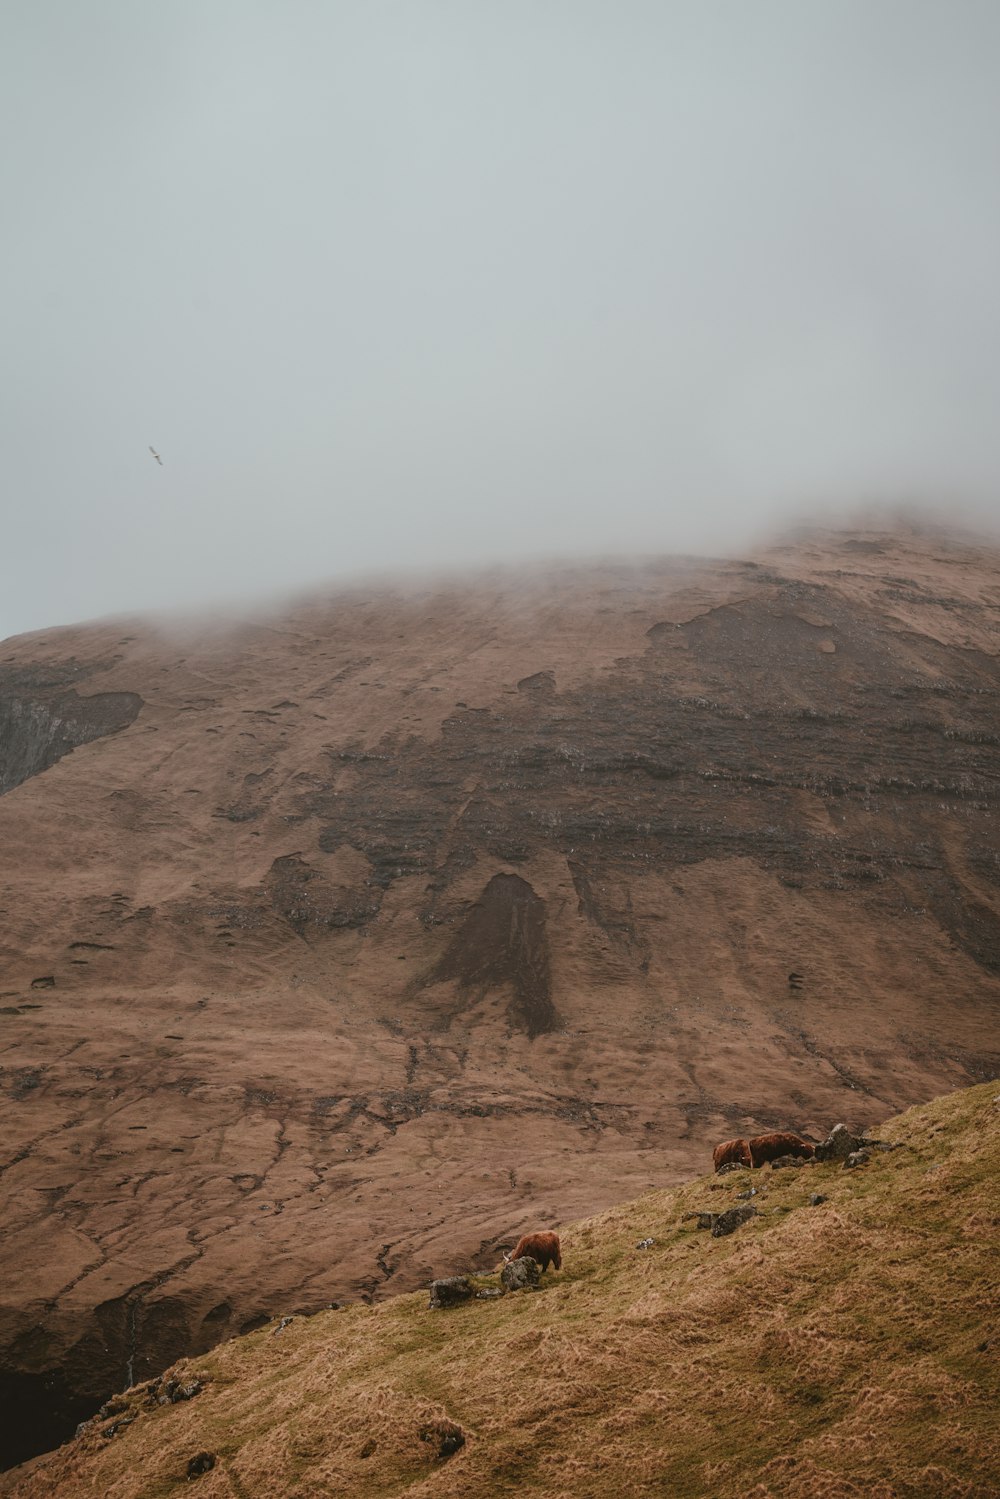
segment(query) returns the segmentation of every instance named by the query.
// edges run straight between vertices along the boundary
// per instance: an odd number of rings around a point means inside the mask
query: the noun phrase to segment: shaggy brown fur
[[[522,1236],[511,1254],[503,1256],[506,1263],[525,1256],[535,1259],[543,1273],[551,1262],[556,1270],[561,1270],[561,1257],[559,1237],[555,1232],[543,1231]]]
[[[738,1138],[721,1143],[715,1147],[713,1154],[714,1171],[718,1172],[723,1166],[735,1162],[749,1167],[752,1163],[749,1145],[746,1139]]]
[[[758,1168],[786,1154],[801,1158],[811,1158],[815,1152],[815,1147],[792,1133],[777,1132],[752,1138],[748,1141],[752,1167]]]

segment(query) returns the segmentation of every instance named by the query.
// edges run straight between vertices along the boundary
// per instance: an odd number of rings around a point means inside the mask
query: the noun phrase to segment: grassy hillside
[[[271,1325],[172,1371],[183,1382],[197,1375],[205,1388],[189,1400],[153,1408],[140,1390],[21,1480],[17,1499],[55,1495],[150,1499],[187,1491],[203,1496],[455,1496],[489,1499],[502,1494],[805,1499],[994,1499],[1000,1491],[1000,1092],[993,1082],[913,1109],[873,1132],[905,1146],[852,1171],[832,1164],[754,1173],[759,1215],[729,1237],[715,1240],[683,1215],[728,1207],[748,1184],[748,1172],[699,1179],[677,1190],[653,1192],[564,1231],[564,1271],[545,1275],[542,1290],[430,1313],[425,1293]],[[201,1451],[215,1455],[215,1467],[191,1481],[187,1464]],[[452,1456],[438,1455],[456,1426],[466,1441]],[[135,1410],[137,1417],[111,1437],[106,1430]]]

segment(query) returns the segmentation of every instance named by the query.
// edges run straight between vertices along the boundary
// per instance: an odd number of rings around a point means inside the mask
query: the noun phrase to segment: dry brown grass
[[[14,1489],[19,1499],[93,1495],[105,1499],[159,1499],[187,1489],[186,1462],[201,1449],[217,1454],[216,1468],[196,1481],[201,1499],[310,1499],[334,1495],[485,1499],[504,1494],[742,1499],[995,1499],[1000,1492],[1000,1339],[997,1298],[1000,1229],[1000,1096],[989,1083],[911,1111],[883,1127],[882,1136],[907,1146],[852,1172],[832,1165],[754,1174],[761,1215],[728,1239],[716,1240],[680,1221],[685,1211],[728,1205],[750,1174],[707,1177],[611,1210],[563,1233],[565,1271],[545,1276],[543,1290],[430,1314],[425,1293],[295,1320],[278,1334],[274,1324],[185,1365],[206,1380],[205,1392],[188,1403],[146,1411],[110,1441],[96,1427],[49,1458]],[[466,1445],[452,1457],[437,1457],[440,1433],[459,1425]],[[808,1194],[820,1190],[829,1201],[811,1208]],[[648,1251],[634,1246],[649,1234],[657,1241]]]

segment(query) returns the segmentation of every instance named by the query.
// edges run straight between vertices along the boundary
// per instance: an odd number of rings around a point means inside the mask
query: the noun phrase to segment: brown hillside
[[[881,1146],[851,1170],[840,1161],[754,1173],[751,1205],[747,1170],[645,1195],[563,1231],[564,1266],[543,1276],[538,1290],[497,1297],[496,1275],[473,1281],[494,1295],[432,1312],[426,1292],[308,1318],[282,1319],[112,1399],[78,1437],[26,1474],[10,1475],[12,1499],[164,1499],[193,1491],[202,1499],[391,1499],[494,1499],[502,1494],[554,1499],[996,1499],[1000,1489],[1000,1348],[996,1265],[1000,1222],[1000,1094],[989,1083],[936,1100],[878,1127]],[[757,1210],[728,1237],[700,1231],[697,1220],[735,1207]]]
[[[488,1265],[519,1230],[562,1222],[705,1167],[716,1140],[775,1127],[820,1133],[835,1118],[857,1125],[997,1071],[1000,1006],[1000,573],[995,549],[910,533],[815,534],[746,563],[663,563],[481,578],[468,587],[342,592],[254,625],[174,633],[121,621],[20,637],[0,646],[0,1096],[2,1217],[0,1399],[12,1419],[8,1461],[53,1444],[110,1392],[273,1314],[406,1289],[468,1262]]]

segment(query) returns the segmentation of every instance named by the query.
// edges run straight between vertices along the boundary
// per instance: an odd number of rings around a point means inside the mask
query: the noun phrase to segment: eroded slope
[[[812,537],[749,564],[653,564],[317,600],[257,626],[165,635],[145,625],[100,625],[6,642],[6,680],[65,683],[71,661],[77,695],[141,704],[131,722],[50,764],[0,796],[0,1005],[3,1243],[0,1374],[18,1455],[53,1444],[111,1390],[274,1313],[408,1288],[462,1263],[492,1263],[496,1240],[540,1220],[556,1223],[691,1172],[721,1137],[778,1126],[817,1132],[835,1117],[855,1123],[997,1071],[1000,917],[997,808],[1000,594],[995,551],[909,534]]]

